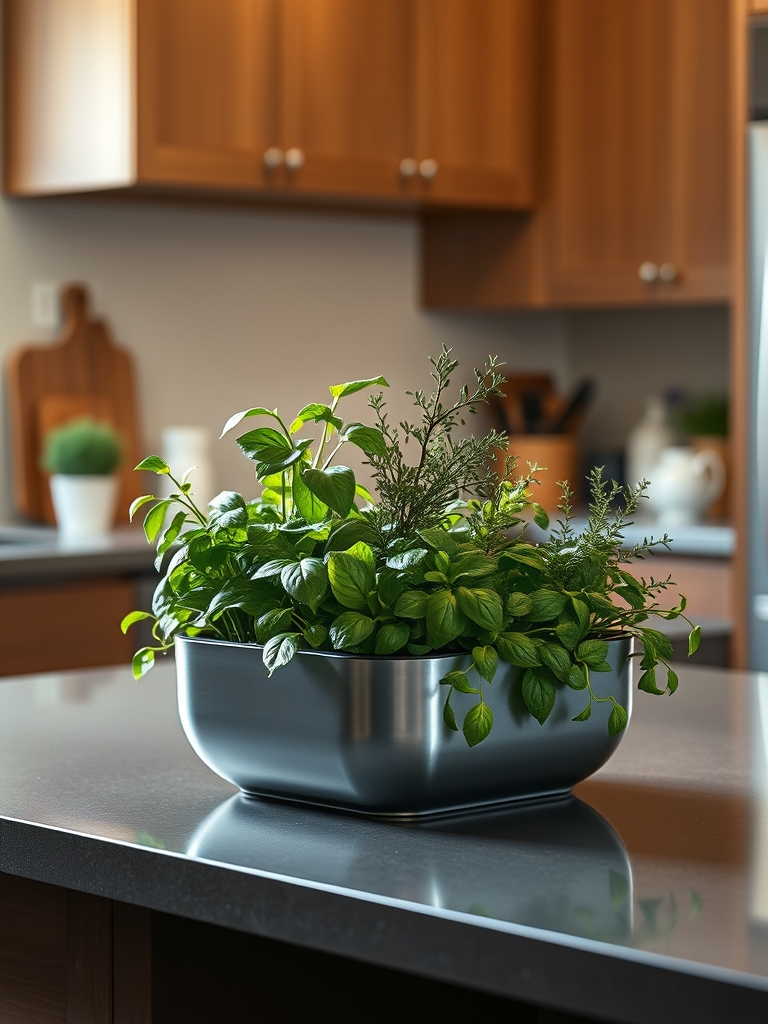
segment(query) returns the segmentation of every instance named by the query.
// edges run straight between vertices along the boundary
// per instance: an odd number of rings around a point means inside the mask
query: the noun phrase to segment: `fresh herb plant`
[[[623,567],[668,538],[623,550],[622,527],[640,500],[645,484],[625,491],[592,472],[589,523],[581,534],[572,528],[570,494],[564,485],[561,517],[546,543],[529,544],[524,533],[531,518],[543,529],[550,525],[545,511],[531,499],[537,467],[520,476],[512,459],[503,459],[507,437],[494,431],[482,438],[453,436],[478,404],[498,394],[503,380],[493,358],[452,401],[446,397],[457,363],[446,348],[432,363],[433,393],[412,392],[418,421],[390,424],[381,391],[369,398],[374,423],[345,422],[338,413],[341,400],[361,390],[388,386],[382,376],[330,387],[330,404],[310,403],[288,425],[274,408],[256,407],[232,416],[221,434],[254,417],[272,422],[241,434],[236,442],[254,464],[262,495],[251,502],[232,490],[220,493],[206,514],[194,503],[188,474],[178,481],[160,457],[147,457],[137,468],[169,476],[176,489],[168,499],[145,494],[132,504],[131,516],[144,504],[153,503],[143,523],[148,542],[157,542],[157,568],[177,544],[153,599],[153,614],[137,611],[124,618],[123,631],[140,619],[154,618],[155,647],[143,647],[134,657],[134,674],[139,678],[180,634],[263,645],[263,660],[270,674],[290,661],[301,648],[381,656],[417,657],[438,653],[467,653],[471,665],[445,675],[444,721],[453,730],[460,728],[450,701],[455,690],[477,696],[460,726],[470,747],[485,739],[494,717],[483,695],[503,661],[520,669],[522,696],[531,715],[543,724],[552,712],[560,686],[584,691],[585,707],[574,721],[586,721],[595,702],[612,702],[608,726],[611,736],[625,728],[628,712],[611,696],[595,696],[590,676],[608,670],[609,640],[634,636],[642,660],[639,687],[651,693],[674,692],[678,685],[669,638],[646,624],[651,614],[669,619],[684,616],[685,598],[676,608],[662,608],[657,601],[671,580],[638,579]],[[347,443],[364,451],[379,498],[357,483],[352,470],[334,461]],[[690,653],[699,645],[699,628],[690,635]],[[667,673],[663,688],[656,681],[660,668]]]
[[[43,468],[50,473],[65,475],[111,475],[122,462],[122,448],[119,435],[108,423],[98,422],[89,418],[81,418],[51,431],[45,439],[42,461]]]

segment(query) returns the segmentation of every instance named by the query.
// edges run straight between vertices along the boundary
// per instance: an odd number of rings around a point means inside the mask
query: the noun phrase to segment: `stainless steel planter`
[[[610,702],[594,705],[590,720],[578,724],[571,721],[588,703],[584,692],[560,686],[554,710],[543,726],[530,717],[521,699],[521,671],[502,663],[493,684],[484,686],[485,699],[495,712],[492,734],[478,746],[469,749],[462,735],[449,730],[441,720],[445,691],[438,681],[450,670],[470,663],[466,656],[384,658],[304,651],[268,679],[260,647],[199,638],[176,638],[179,716],[191,745],[206,764],[245,793],[307,802],[377,815],[416,815],[451,811],[526,798],[565,794],[607,761],[623,736],[609,738],[607,726]],[[631,712],[631,699],[628,640],[610,644],[611,673],[593,674],[593,689],[599,697],[610,693]],[[452,700],[459,722],[475,699],[455,692]]]

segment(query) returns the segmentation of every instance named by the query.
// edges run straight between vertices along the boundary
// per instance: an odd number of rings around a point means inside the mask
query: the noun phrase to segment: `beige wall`
[[[202,424],[217,434],[230,413],[253,404],[277,405],[290,415],[309,400],[323,400],[328,384],[384,373],[392,384],[392,413],[399,418],[409,410],[402,390],[429,386],[427,355],[437,353],[443,342],[454,347],[467,374],[490,353],[497,353],[515,368],[551,367],[563,380],[567,371],[566,319],[562,314],[429,314],[418,309],[418,226],[413,220],[348,214],[267,212],[252,209],[198,207],[90,199],[66,200],[3,200],[0,204],[0,357],[33,334],[30,319],[31,282],[83,280],[96,286],[100,309],[110,320],[118,339],[136,354],[147,452],[157,449],[164,425]],[[230,439],[214,445],[216,484],[248,491],[252,486],[250,466]],[[6,425],[3,412],[0,453],[0,519],[11,515]],[[360,401],[348,409],[362,417],[365,407]]]

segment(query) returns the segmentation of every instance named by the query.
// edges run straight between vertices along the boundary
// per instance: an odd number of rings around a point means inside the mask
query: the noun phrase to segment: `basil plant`
[[[533,500],[538,466],[521,475],[507,452],[507,437],[495,431],[478,438],[457,430],[479,404],[501,394],[503,379],[493,358],[452,398],[446,397],[457,363],[446,348],[430,365],[435,390],[410,392],[417,414],[414,422],[390,423],[381,390],[369,397],[372,423],[346,422],[341,415],[342,400],[360,391],[387,387],[383,376],[331,386],[329,402],[308,404],[288,423],[277,410],[260,405],[232,416],[222,433],[257,422],[236,439],[244,455],[253,462],[261,493],[255,501],[225,490],[203,511],[194,502],[189,474],[177,481],[164,461],[152,455],[135,468],[170,477],[176,491],[166,499],[147,494],[134,501],[130,514],[151,503],[143,525],[149,543],[157,542],[157,569],[170,559],[154,596],[152,614],[137,610],[126,617],[121,628],[151,617],[156,645],[138,650],[132,664],[137,679],[153,665],[156,653],[170,649],[177,634],[259,644],[270,675],[303,650],[338,651],[367,656],[420,657],[435,654],[466,653],[469,667],[445,675],[444,722],[474,746],[490,733],[494,716],[483,695],[503,662],[520,668],[522,696],[532,717],[544,724],[563,685],[584,692],[584,708],[574,721],[586,721],[595,702],[611,702],[608,731],[615,735],[627,725],[627,711],[611,696],[595,696],[591,674],[611,671],[606,659],[610,640],[632,636],[642,665],[639,688],[658,695],[678,688],[669,638],[646,624],[652,614],[670,619],[683,615],[686,600],[668,609],[657,602],[671,581],[638,578],[623,567],[668,537],[625,550],[621,528],[637,506],[646,483],[627,491],[592,472],[589,525],[578,533],[572,525],[570,492],[564,484],[560,519],[543,544],[528,543],[525,530],[531,521],[547,529],[548,514]],[[350,443],[363,451],[376,492],[372,495],[338,459]],[[476,701],[459,724],[450,701],[454,691],[476,695]],[[699,628],[690,632],[689,653],[699,645]]]

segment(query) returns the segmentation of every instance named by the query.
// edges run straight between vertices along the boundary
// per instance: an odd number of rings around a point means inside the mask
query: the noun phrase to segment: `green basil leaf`
[[[155,660],[155,653],[154,649],[147,647],[143,647],[134,654],[132,661],[132,672],[135,679],[139,679],[153,667]]]
[[[494,647],[487,645],[473,648],[472,655],[477,670],[480,675],[489,682],[492,682],[498,667],[498,654]]]
[[[507,613],[516,618],[523,617],[530,612],[533,605],[532,600],[530,595],[522,592],[514,592],[509,595],[507,599]]]
[[[135,471],[150,471],[160,475],[166,475],[170,473],[170,469],[166,462],[158,456],[154,455],[142,460],[138,465],[134,467]]]
[[[138,497],[131,503],[129,511],[129,521],[133,521],[134,514],[140,507],[148,502],[157,500],[154,495],[144,495],[139,497]]]
[[[560,615],[569,599],[567,594],[545,589],[535,591],[531,594],[532,606],[531,610],[528,614],[528,618],[533,622],[549,621],[555,619]]]
[[[457,557],[459,550],[457,542],[451,537],[447,531],[439,527],[436,527],[417,531],[419,535],[427,544],[430,547],[437,550],[443,551],[451,557]]]
[[[462,631],[466,624],[466,617],[459,607],[456,597],[447,590],[441,590],[431,595],[427,605],[426,619],[428,638],[432,646],[436,649],[440,649],[456,638]]]
[[[550,519],[548,514],[544,508],[540,505],[535,503],[533,504],[534,514],[534,523],[542,529],[547,529],[549,525]]]
[[[386,565],[392,569],[407,571],[419,566],[426,558],[429,554],[427,550],[422,548],[416,548],[387,558]]]
[[[539,569],[543,567],[543,560],[541,555],[535,547],[526,543],[520,543],[506,549],[500,557],[499,562],[499,567],[506,570],[516,568],[515,563],[521,563]]]
[[[693,655],[698,649],[701,639],[701,628],[697,624],[691,632],[689,638],[689,651],[688,649],[689,656]]]
[[[254,407],[254,408],[236,413],[227,420],[221,433],[220,438],[224,437],[227,432],[246,418],[261,415],[265,415],[277,418],[277,410],[270,410],[263,407]]]
[[[301,473],[294,471],[292,475],[292,495],[295,508],[307,522],[313,524],[323,522],[328,516],[328,505],[319,499],[307,486]]]
[[[592,705],[591,701],[584,710],[572,719],[572,721],[577,722],[585,721],[589,719],[591,715]]]
[[[567,649],[572,651],[577,646],[582,634],[582,631],[578,623],[569,620],[560,622],[555,628],[555,632],[562,643]]]
[[[281,575],[283,569],[289,566],[297,564],[295,559],[283,558],[269,560],[258,567],[251,577],[254,580],[271,578]]]
[[[389,655],[401,650],[408,642],[410,635],[410,627],[405,623],[387,623],[380,628],[376,636],[375,649],[375,655]]]
[[[272,427],[259,427],[237,438],[237,444],[248,458],[259,463],[276,464],[283,462],[290,454],[298,449],[286,435]]]
[[[368,562],[353,556],[346,552],[334,552],[329,556],[327,567],[329,578],[334,596],[345,607],[356,610],[368,609],[367,597],[375,586],[375,573]]]
[[[362,450],[366,455],[382,457],[386,455],[386,444],[382,433],[378,428],[356,423],[348,426],[344,432],[343,436]]]
[[[407,591],[398,598],[394,611],[396,615],[403,618],[418,619],[422,618],[426,615],[430,597],[429,595],[421,591]]]
[[[628,722],[628,714],[625,708],[618,704],[614,704],[613,708],[609,717],[609,723],[608,727],[609,735],[612,737],[624,730]]]
[[[336,650],[344,650],[357,646],[369,637],[375,628],[375,623],[370,617],[363,615],[356,611],[348,611],[337,617],[332,624],[329,631],[329,636],[331,643]]]
[[[652,646],[657,656],[661,660],[670,660],[673,656],[673,648],[671,642],[667,636],[658,630],[647,627],[642,628],[642,638],[643,644]]]
[[[429,653],[433,650],[432,646],[425,644],[409,643],[407,649],[410,654],[414,656],[423,656]]]
[[[329,390],[332,396],[337,399],[347,396],[369,387],[380,386],[385,387],[389,386],[384,377],[380,376],[379,377],[350,382],[343,384],[330,386]]]
[[[303,471],[302,475],[303,481],[311,492],[324,503],[344,518],[348,515],[353,505],[355,493],[355,480],[354,473],[349,468],[342,466],[333,466],[325,470],[308,468]]]
[[[363,519],[354,518],[344,521],[330,533],[324,552],[337,551],[346,551],[358,542],[363,542],[370,547],[378,547],[381,543],[379,536],[373,528]]]
[[[658,688],[656,684],[655,668],[650,668],[641,674],[638,684],[638,689],[642,690],[649,693],[657,695],[661,695],[664,691]]]
[[[523,676],[522,687],[523,698],[528,709],[532,716],[543,725],[550,714],[554,706],[556,694],[555,686],[546,670],[541,668],[537,669],[532,668],[527,670]]]
[[[299,633],[282,633],[273,637],[265,644],[263,652],[263,661],[270,677],[276,669],[288,663],[299,650]]]
[[[132,612],[125,616],[121,622],[120,627],[123,634],[127,633],[128,628],[136,622],[152,618],[152,619],[156,617],[149,612],[137,610]]]
[[[302,634],[304,638],[312,647],[316,649],[320,648],[327,638],[328,631],[325,626],[315,623],[309,625],[302,630]]]
[[[578,665],[572,664],[566,679],[567,684],[573,689],[580,690],[587,687],[587,680],[583,668]]]
[[[460,556],[451,564],[449,574],[452,582],[464,576],[479,578],[493,574],[497,568],[496,560],[479,552],[472,552]]]
[[[542,664],[550,669],[559,680],[564,682],[568,679],[571,667],[571,658],[567,651],[562,647],[557,644],[544,643],[538,649],[538,653]]]
[[[302,558],[299,563],[292,563],[283,568],[280,575],[282,585],[286,592],[296,600],[311,607],[314,612],[322,600],[328,587],[328,573],[325,565],[320,559],[312,557]]]
[[[581,643],[576,650],[575,656],[577,660],[591,667],[595,667],[605,661],[608,653],[608,643],[600,640],[588,640]]]
[[[670,668],[668,668],[668,685],[667,687],[670,694],[674,693],[677,690],[679,681],[676,673]]]
[[[503,608],[501,599],[497,593],[489,589],[457,587],[455,594],[459,606],[466,616],[482,628],[493,632],[501,629],[503,625]]]
[[[526,634],[513,632],[500,633],[495,642],[495,646],[501,658],[512,665],[526,668],[539,666],[541,662],[538,653],[538,647]]]
[[[490,707],[482,702],[473,706],[467,713],[464,720],[462,731],[468,745],[472,747],[486,739],[490,732],[493,724],[493,713]]]
[[[385,568],[378,573],[377,588],[377,595],[383,606],[394,610],[398,600],[404,592],[406,586],[405,582],[396,571]]]
[[[326,405],[315,403],[311,403],[303,408],[298,414],[290,428],[292,434],[304,424],[311,421],[318,422],[326,422],[338,431],[342,428],[343,422],[339,417],[335,416],[332,409]]]
[[[443,720],[447,727],[452,730],[458,732],[458,725],[457,725],[454,712],[449,702],[446,702],[443,709]]]
[[[147,541],[151,544],[156,538],[163,526],[167,509],[173,504],[172,499],[167,499],[158,502],[147,514],[144,521],[144,530]]]
[[[291,608],[274,608],[256,618],[255,627],[258,642],[265,644],[276,636],[286,633],[292,622],[293,612]]]
[[[478,694],[480,690],[472,686],[466,674],[461,671],[456,670],[448,673],[444,678],[440,680],[441,684],[447,685],[455,689],[460,692],[471,694]]]
[[[582,634],[587,631],[590,624],[590,612],[588,606],[582,601],[577,598],[571,598],[571,606],[576,615]]]

